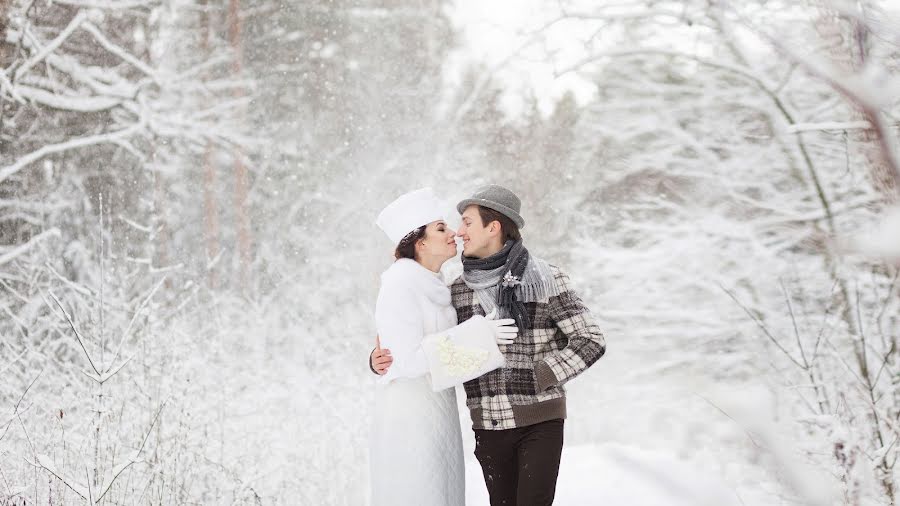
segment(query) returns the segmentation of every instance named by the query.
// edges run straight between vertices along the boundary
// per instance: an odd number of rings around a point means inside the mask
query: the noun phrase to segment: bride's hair
[[[418,240],[425,236],[426,229],[427,225],[423,225],[406,235],[399,243],[396,248],[394,253],[395,259],[406,258],[415,260],[415,245]]]

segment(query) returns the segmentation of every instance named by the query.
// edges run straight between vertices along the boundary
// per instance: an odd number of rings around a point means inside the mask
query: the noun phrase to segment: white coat
[[[466,348],[484,354],[480,358],[500,356],[491,328],[484,319],[458,326],[448,287],[443,282],[439,273],[432,272],[413,260],[399,259],[384,272],[375,310],[376,327],[383,347],[391,350],[393,361],[388,373],[377,380],[370,451],[371,506],[465,506],[465,474],[459,416],[454,388],[433,388],[431,378],[432,372],[440,376],[444,385],[456,374],[460,379],[456,384],[503,365],[489,359],[481,360],[469,371],[459,371],[459,361],[447,357],[447,341],[478,344]],[[436,345],[443,342],[443,361]]]

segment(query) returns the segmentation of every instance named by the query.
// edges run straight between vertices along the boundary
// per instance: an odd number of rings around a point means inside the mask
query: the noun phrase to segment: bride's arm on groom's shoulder
[[[384,368],[389,378],[411,378],[421,376],[428,372],[428,364],[421,346],[423,323],[423,316],[413,291],[403,284],[402,279],[383,279],[376,304],[375,313],[376,326],[383,352],[378,355],[379,347],[371,354],[370,363],[377,366],[376,358],[380,357],[383,365],[390,366]],[[389,360],[385,360],[386,354]]]

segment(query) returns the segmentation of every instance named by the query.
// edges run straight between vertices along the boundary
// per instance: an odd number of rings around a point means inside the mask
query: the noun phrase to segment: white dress
[[[384,272],[376,306],[376,325],[383,347],[391,350],[394,360],[388,372],[377,380],[370,450],[371,506],[465,506],[465,474],[459,415],[454,387],[434,392],[430,381],[429,364],[421,345],[424,336],[449,329],[457,324],[456,313],[451,303],[449,289],[438,274],[430,271],[413,260],[400,259]]]

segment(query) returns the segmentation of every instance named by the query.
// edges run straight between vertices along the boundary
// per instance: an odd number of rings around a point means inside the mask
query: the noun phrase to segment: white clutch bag
[[[458,385],[501,367],[505,365],[505,360],[497,345],[492,328],[483,316],[476,315],[465,322],[445,331],[424,337],[422,346],[429,364],[433,391],[438,391]]]

